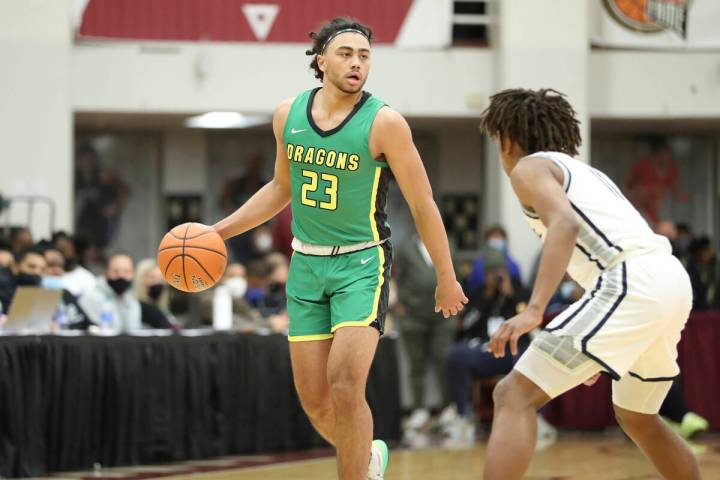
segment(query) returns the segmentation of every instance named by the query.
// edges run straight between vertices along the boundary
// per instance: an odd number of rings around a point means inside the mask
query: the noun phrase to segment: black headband
[[[325,50],[334,39],[341,34],[350,32],[354,33],[358,33],[364,36],[368,41],[370,40],[366,32],[356,28],[347,28],[338,31],[331,35],[326,41],[323,45],[321,51],[320,49],[320,54],[324,54]]]

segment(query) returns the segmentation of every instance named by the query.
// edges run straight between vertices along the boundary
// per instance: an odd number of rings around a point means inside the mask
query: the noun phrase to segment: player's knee
[[[365,385],[361,378],[349,371],[342,371],[331,375],[329,379],[330,393],[333,403],[338,404],[350,404],[355,402],[359,399],[364,399],[365,391]]]
[[[332,414],[332,404],[327,396],[317,396],[311,396],[301,397],[301,402],[303,409],[310,418],[320,418]]]
[[[616,421],[625,432],[634,434],[651,433],[660,420],[658,415],[639,413],[624,409],[614,405],[614,409]]]
[[[497,383],[493,391],[493,399],[495,407],[498,408],[509,406],[515,404],[524,403],[521,398],[518,398],[520,394],[519,387],[515,379],[510,376],[506,376]]]
[[[511,407],[512,408],[539,408],[545,401],[546,396],[541,390],[522,377],[514,371],[513,371],[498,382],[493,391],[493,399],[495,408]]]

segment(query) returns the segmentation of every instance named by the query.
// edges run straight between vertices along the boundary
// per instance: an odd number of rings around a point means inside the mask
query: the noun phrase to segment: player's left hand
[[[436,288],[435,295],[435,312],[442,312],[444,319],[454,315],[463,310],[464,305],[468,303],[468,298],[466,297],[460,284],[456,279],[455,281],[439,282]]]
[[[517,355],[517,346],[519,338],[524,334],[538,327],[542,322],[542,314],[534,310],[527,309],[503,323],[492,336],[487,349],[494,354],[495,358],[500,358],[504,357],[507,343],[510,342],[510,351],[513,356]]]

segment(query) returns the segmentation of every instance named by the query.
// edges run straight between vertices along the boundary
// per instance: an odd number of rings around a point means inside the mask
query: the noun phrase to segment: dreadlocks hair
[[[307,56],[312,56],[312,60],[310,66],[315,72],[314,77],[322,81],[324,77],[324,73],[320,70],[317,60],[317,55],[323,54],[323,48],[331,37],[341,30],[350,29],[358,30],[364,33],[370,43],[373,39],[372,30],[355,19],[347,17],[336,17],[325,24],[320,28],[318,32],[310,32],[309,35],[312,41],[312,48],[305,51]]]
[[[565,95],[553,89],[530,90],[526,89],[506,89],[490,97],[490,104],[481,115],[480,131],[494,137],[506,138],[517,144],[527,153],[542,151],[557,151],[573,156],[577,155],[581,140],[579,126],[575,111],[566,99]]]

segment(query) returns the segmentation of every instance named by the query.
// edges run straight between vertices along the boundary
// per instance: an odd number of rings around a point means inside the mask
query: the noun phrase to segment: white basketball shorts
[[[613,403],[625,409],[648,414],[657,414],[674,378],[680,373],[677,363],[677,346],[692,305],[692,292],[689,278],[683,266],[676,258],[664,253],[650,253],[629,258],[603,272],[598,278],[593,289],[586,291],[585,295],[547,325],[516,364],[515,368],[532,381],[552,398],[556,397],[586,380],[597,372],[606,371],[613,379]]]

